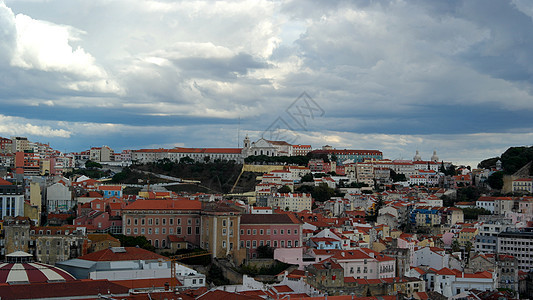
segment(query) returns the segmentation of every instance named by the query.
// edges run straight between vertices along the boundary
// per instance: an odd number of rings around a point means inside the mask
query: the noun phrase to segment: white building
[[[305,210],[312,210],[312,199],[311,194],[299,193],[274,193],[269,200],[268,206],[273,207],[277,207],[281,209],[295,212],[299,212]]]
[[[475,273],[465,273],[455,269],[443,268],[437,272],[434,278],[435,282],[434,287],[434,291],[440,293],[446,297],[452,297],[468,290],[474,289],[482,291],[489,290],[495,290],[497,281],[494,274],[487,271]]]

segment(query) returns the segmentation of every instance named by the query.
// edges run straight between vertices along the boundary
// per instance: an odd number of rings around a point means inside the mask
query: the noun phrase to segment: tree
[[[467,220],[477,220],[479,215],[491,215],[491,212],[483,208],[463,208],[464,219]]]
[[[313,182],[313,175],[310,173],[307,174],[303,176],[302,175],[301,182]]]
[[[327,184],[323,183],[318,186],[314,187],[313,191],[311,192],[312,196],[316,201],[323,202],[328,200],[335,195],[335,190],[329,187],[328,186]]]
[[[85,167],[89,169],[92,168],[102,168],[102,165],[100,163],[91,161],[92,160],[87,160],[85,164]]]
[[[493,173],[488,177],[487,182],[490,187],[494,189],[501,190],[503,187],[503,178],[504,174],[502,171],[498,171]]]
[[[286,185],[284,185],[284,186],[278,189],[278,193],[291,193],[292,191],[290,187]]]
[[[191,164],[195,162],[194,159],[193,159],[188,156],[186,156],[180,159],[180,163],[189,164]]]
[[[274,248],[271,247],[267,245],[262,245],[264,246],[258,246],[256,249],[258,258],[274,258]]]

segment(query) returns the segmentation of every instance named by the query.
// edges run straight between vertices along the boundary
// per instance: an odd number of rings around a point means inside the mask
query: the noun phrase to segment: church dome
[[[38,283],[76,281],[76,279],[69,273],[61,269],[51,265],[33,262],[32,255],[22,251],[19,251],[6,255],[6,260],[4,263],[0,263],[0,283],[17,284]]]
[[[422,160],[418,150],[416,150],[416,153],[413,159],[413,161],[420,161]]]
[[[433,152],[432,158],[431,156],[431,161],[437,162],[439,159],[439,157],[438,157],[435,149]]]

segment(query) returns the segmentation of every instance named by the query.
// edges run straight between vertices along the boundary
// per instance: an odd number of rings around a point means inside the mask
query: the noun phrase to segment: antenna
[[[239,114],[238,121],[238,135],[237,140],[238,138],[238,144],[237,148],[240,148],[240,116]]]

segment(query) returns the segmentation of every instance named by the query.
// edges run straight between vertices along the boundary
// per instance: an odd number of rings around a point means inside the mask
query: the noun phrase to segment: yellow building
[[[461,247],[462,246],[466,246],[468,242],[470,242],[472,246],[475,242],[475,238],[478,233],[479,232],[477,228],[463,228],[458,234],[458,241]]]
[[[240,219],[241,211],[228,205],[220,203],[204,203],[201,215],[201,225],[200,247],[212,253],[212,258],[229,258],[240,264],[246,257],[246,249],[240,247],[239,236]]]

